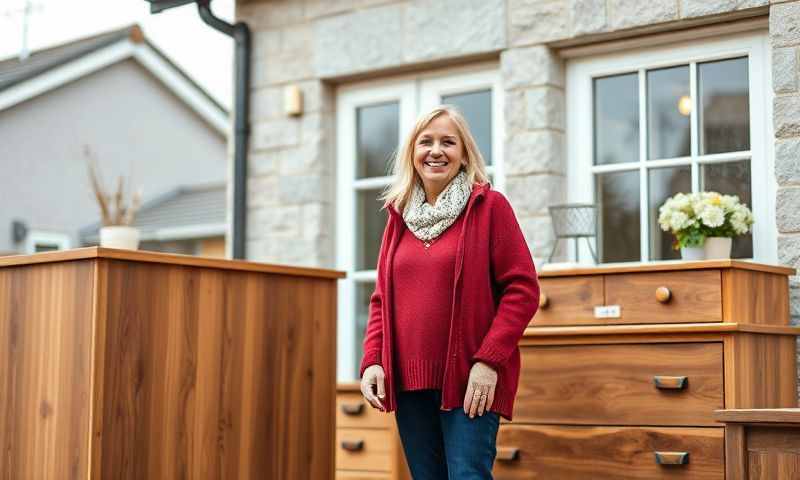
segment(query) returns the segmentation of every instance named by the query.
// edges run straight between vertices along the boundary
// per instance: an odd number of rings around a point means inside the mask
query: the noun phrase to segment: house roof
[[[224,235],[227,229],[226,216],[226,186],[223,182],[191,186],[181,186],[144,204],[136,215],[134,225],[140,229],[141,241],[162,241],[212,237]],[[82,244],[96,244],[99,240],[100,221],[81,229],[79,234]]]
[[[115,30],[101,33],[33,52],[24,60],[14,57],[0,60],[0,110],[4,109],[58,87],[68,82],[126,59],[133,58],[149,70],[169,88],[220,131],[227,133],[229,111],[146,38],[139,25],[134,24]]]

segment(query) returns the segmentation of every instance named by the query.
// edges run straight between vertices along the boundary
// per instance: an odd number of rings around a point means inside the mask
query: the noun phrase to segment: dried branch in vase
[[[101,217],[101,222],[103,226],[110,226],[121,225],[128,226],[133,224],[137,212],[141,204],[141,189],[135,191],[131,196],[129,203],[126,204],[124,190],[124,176],[118,176],[117,188],[113,196],[113,211],[112,208],[112,197],[106,190],[103,183],[96,160],[88,146],[84,145],[84,154],[86,158],[89,177],[94,196],[99,206]]]

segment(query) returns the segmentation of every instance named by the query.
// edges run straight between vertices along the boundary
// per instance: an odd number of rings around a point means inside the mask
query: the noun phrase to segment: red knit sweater
[[[395,254],[392,275],[394,294],[394,326],[395,363],[397,370],[397,386],[400,390],[441,389],[446,360],[450,325],[451,304],[458,237],[463,220],[463,211],[453,224],[437,237],[428,248],[407,227],[403,232]]]
[[[498,374],[494,402],[491,410],[511,421],[520,373],[521,361],[518,343],[538,307],[539,285],[531,254],[509,202],[503,195],[491,189],[489,184],[475,185],[465,210],[457,246],[446,360],[442,384],[442,409],[446,410],[463,407],[470,369],[477,360],[494,367]],[[381,364],[385,373],[386,399],[384,404],[388,413],[396,409],[395,366],[395,349],[393,344],[395,299],[392,272],[395,254],[405,227],[403,219],[394,207],[388,205],[389,218],[384,232],[378,260],[376,287],[371,297],[360,374],[370,365]]]

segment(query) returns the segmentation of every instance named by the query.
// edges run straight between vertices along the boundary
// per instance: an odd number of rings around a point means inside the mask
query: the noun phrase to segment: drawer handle
[[[656,288],[656,298],[658,302],[663,303],[668,303],[672,298],[672,293],[668,287],[663,286]]]
[[[655,385],[657,389],[672,390],[681,390],[685,388],[688,382],[688,377],[684,376],[654,376],[653,380]]]
[[[510,462],[518,460],[519,456],[519,448],[513,447],[497,447],[496,452],[496,459],[500,461]]]
[[[549,298],[546,293],[542,292],[540,292],[539,301],[539,308],[542,309],[546,309],[549,305]]]
[[[657,464],[662,465],[685,465],[689,463],[689,452],[660,452],[656,451],[655,454],[655,459]]]
[[[360,415],[364,410],[364,403],[359,403],[357,404],[342,404],[341,407],[342,412],[347,415]]]
[[[341,447],[345,450],[352,452],[362,451],[364,447],[364,440],[343,440],[341,443]]]

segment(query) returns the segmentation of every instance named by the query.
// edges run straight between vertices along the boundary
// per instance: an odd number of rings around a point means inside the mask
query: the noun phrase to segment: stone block
[[[404,43],[402,49],[404,64],[430,59],[462,56],[468,54],[501,50],[506,47],[506,0],[438,0],[434,2],[427,0],[416,0],[408,3],[403,19],[404,31]]]
[[[549,216],[536,216],[534,217],[523,217],[518,219],[519,223],[531,252],[532,256],[541,257],[546,259],[549,255],[553,244],[555,240],[551,220]]]
[[[777,48],[773,49],[772,60],[773,86],[775,93],[790,93],[796,91],[798,87],[798,48]]]
[[[514,46],[532,45],[570,37],[569,20],[570,12],[564,0],[509,0],[509,26],[510,44]]]
[[[255,208],[279,205],[280,202],[278,192],[279,178],[273,175],[267,176],[252,176],[247,179],[247,199],[248,211]]]
[[[252,239],[270,237],[277,237],[294,238],[300,235],[301,227],[300,206],[292,205],[279,205],[275,206],[259,208],[248,212],[248,239]]]
[[[328,194],[330,179],[328,176],[318,175],[304,175],[300,176],[287,176],[281,177],[278,186],[278,197],[281,204],[288,205],[293,205],[311,203],[315,202],[324,203],[329,201]]]
[[[249,177],[254,177],[266,175],[276,175],[279,171],[279,155],[277,151],[269,151],[267,152],[253,152],[249,154],[248,163],[249,163],[248,174]]]
[[[640,26],[660,23],[678,19],[678,3],[674,0],[652,0],[648,1],[634,0],[609,0],[609,17],[611,30],[620,30]]]
[[[560,88],[548,87],[538,87],[526,91],[525,96],[526,104],[527,120],[526,125],[528,129],[550,128],[564,131],[564,114],[566,106],[563,92]]]
[[[254,123],[252,127],[251,146],[253,150],[273,149],[297,145],[300,138],[300,124],[299,120],[291,118],[282,118],[278,119]]]
[[[304,19],[304,6],[305,2],[296,0],[272,0],[261,2],[238,2],[235,11],[235,16],[237,20],[247,22],[252,30],[258,30],[276,27],[281,27],[290,24],[301,23]]]
[[[572,28],[572,36],[577,36],[601,32],[607,30],[608,26],[606,0],[570,0],[569,5]]]
[[[565,179],[562,175],[540,174],[520,176],[508,176],[506,180],[506,188],[507,196],[518,217],[526,216],[547,215],[547,206],[563,202],[566,189]]]
[[[315,77],[330,77],[377,69],[383,67],[400,64],[403,58],[402,40],[403,36],[403,23],[405,4],[393,4],[320,19],[314,22],[314,45],[312,59]]]
[[[682,18],[705,16],[764,6],[769,5],[769,0],[681,0],[681,14]]]
[[[773,108],[774,130],[776,138],[786,138],[796,136],[800,136],[800,96],[778,96],[774,98]]]
[[[800,232],[800,187],[780,187],[777,192],[776,209],[777,228],[780,233],[796,233]]]
[[[506,159],[505,170],[507,175],[524,175],[534,173],[564,173],[564,137],[562,133],[548,130],[531,132],[523,132],[510,137],[507,146],[508,155]]]
[[[788,46],[800,45],[800,2],[775,4],[770,7],[769,24],[769,30],[773,48]]]
[[[506,90],[520,87],[552,85],[559,86],[564,86],[564,67],[563,63],[552,50],[545,46],[535,46],[533,47],[518,48],[506,50],[501,53],[501,68],[504,86]]]
[[[793,139],[779,140],[775,142],[775,162],[776,180],[779,185],[800,184],[800,138],[791,138]]]
[[[505,131],[507,138],[528,128],[528,123],[526,107],[526,91],[521,89],[506,91],[504,95],[504,109]]]

